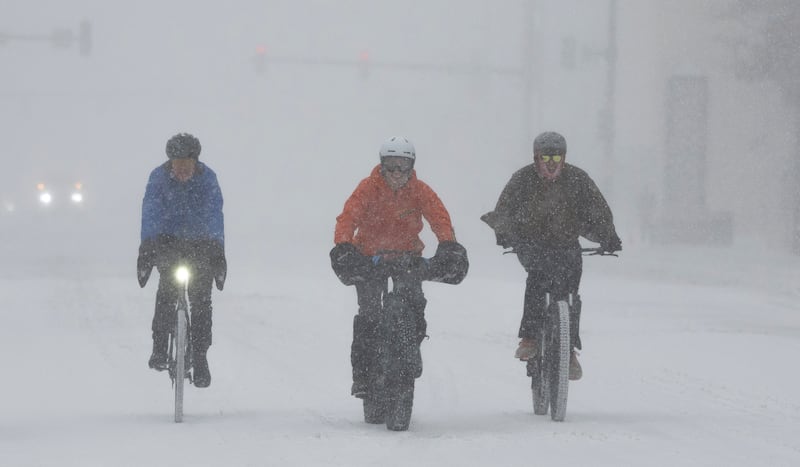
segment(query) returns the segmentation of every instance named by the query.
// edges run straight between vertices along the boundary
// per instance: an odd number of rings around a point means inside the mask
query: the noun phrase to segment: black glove
[[[214,276],[215,283],[218,290],[221,291],[223,290],[226,278],[227,272],[227,263],[225,255],[223,254],[215,256],[211,258],[211,265]]]
[[[345,242],[336,245],[329,253],[332,269],[343,284],[348,286],[364,280],[374,268],[373,262],[372,258],[361,254],[353,244]]]
[[[444,241],[438,245],[436,253],[429,261],[429,270],[427,280],[432,281],[455,285],[460,283],[465,277],[469,268],[469,263],[466,250],[462,245],[455,241]]]
[[[208,259],[210,268],[213,275],[216,286],[218,290],[223,291],[227,273],[227,263],[223,244],[221,242],[213,240],[206,240],[201,242],[197,245],[200,252]]]
[[[153,268],[156,264],[158,256],[158,241],[155,239],[146,239],[140,244],[138,257],[137,260],[137,277],[140,287],[144,287],[148,281]]]
[[[495,211],[490,211],[479,218],[494,230],[496,237],[496,244],[505,249],[508,248],[513,248],[517,242],[514,235],[512,233],[513,223],[509,221],[507,216],[499,214]]]
[[[500,233],[496,232],[496,244],[504,249],[510,248],[514,248],[519,242],[510,234]]]
[[[613,253],[622,250],[621,240],[617,235],[613,235],[612,237],[600,243],[601,248],[604,253]]]

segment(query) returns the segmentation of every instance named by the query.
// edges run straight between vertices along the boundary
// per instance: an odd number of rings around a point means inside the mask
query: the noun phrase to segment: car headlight
[[[52,201],[52,197],[50,193],[45,191],[45,192],[40,193],[39,198],[40,203],[45,205],[49,205]]]
[[[73,203],[78,204],[82,203],[84,199],[82,192],[82,182],[78,182],[73,185],[73,190],[70,198]]]

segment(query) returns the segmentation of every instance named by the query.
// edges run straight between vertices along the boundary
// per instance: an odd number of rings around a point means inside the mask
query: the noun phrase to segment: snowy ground
[[[213,379],[210,389],[187,388],[185,423],[173,424],[171,387],[167,375],[146,369],[150,348],[149,328],[155,284],[139,290],[132,274],[122,268],[52,262],[42,277],[22,255],[4,267],[0,283],[0,368],[4,369],[0,394],[0,466],[260,466],[264,465],[331,466],[481,466],[566,465],[707,466],[800,465],[800,394],[795,359],[800,353],[800,269],[797,258],[769,261],[769,257],[747,258],[739,250],[630,250],[620,258],[587,258],[583,284],[584,380],[571,384],[567,420],[561,424],[532,414],[529,385],[523,365],[513,359],[524,277],[512,257],[473,255],[473,272],[461,286],[427,285],[429,338],[423,345],[425,373],[418,383],[411,429],[401,434],[363,423],[359,401],[350,397],[349,349],[355,290],[341,286],[326,267],[324,251],[310,274],[280,274],[269,266],[233,273],[225,293],[215,294],[214,344],[209,355]]]

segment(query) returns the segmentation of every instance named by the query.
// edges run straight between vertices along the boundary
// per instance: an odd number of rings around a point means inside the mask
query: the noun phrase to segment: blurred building
[[[619,48],[616,125],[616,192],[638,211],[640,237],[665,242],[767,244],[780,248],[791,248],[796,229],[794,211],[796,188],[796,116],[793,109],[784,103],[778,86],[766,80],[746,81],[737,76],[737,45],[754,32],[741,28],[741,20],[733,15],[735,2],[726,0],[703,1],[683,0],[668,2],[657,1],[619,0],[618,5],[618,44]]]

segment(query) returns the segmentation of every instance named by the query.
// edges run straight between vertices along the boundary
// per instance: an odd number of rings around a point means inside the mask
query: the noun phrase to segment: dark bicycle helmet
[[[188,133],[179,133],[170,138],[166,145],[166,153],[169,159],[180,159],[191,158],[197,160],[201,151],[201,146],[199,140],[194,136]]]
[[[565,138],[561,134],[550,131],[548,132],[543,132],[536,137],[533,143],[533,150],[534,154],[560,154],[565,155],[567,150],[567,146]]]

